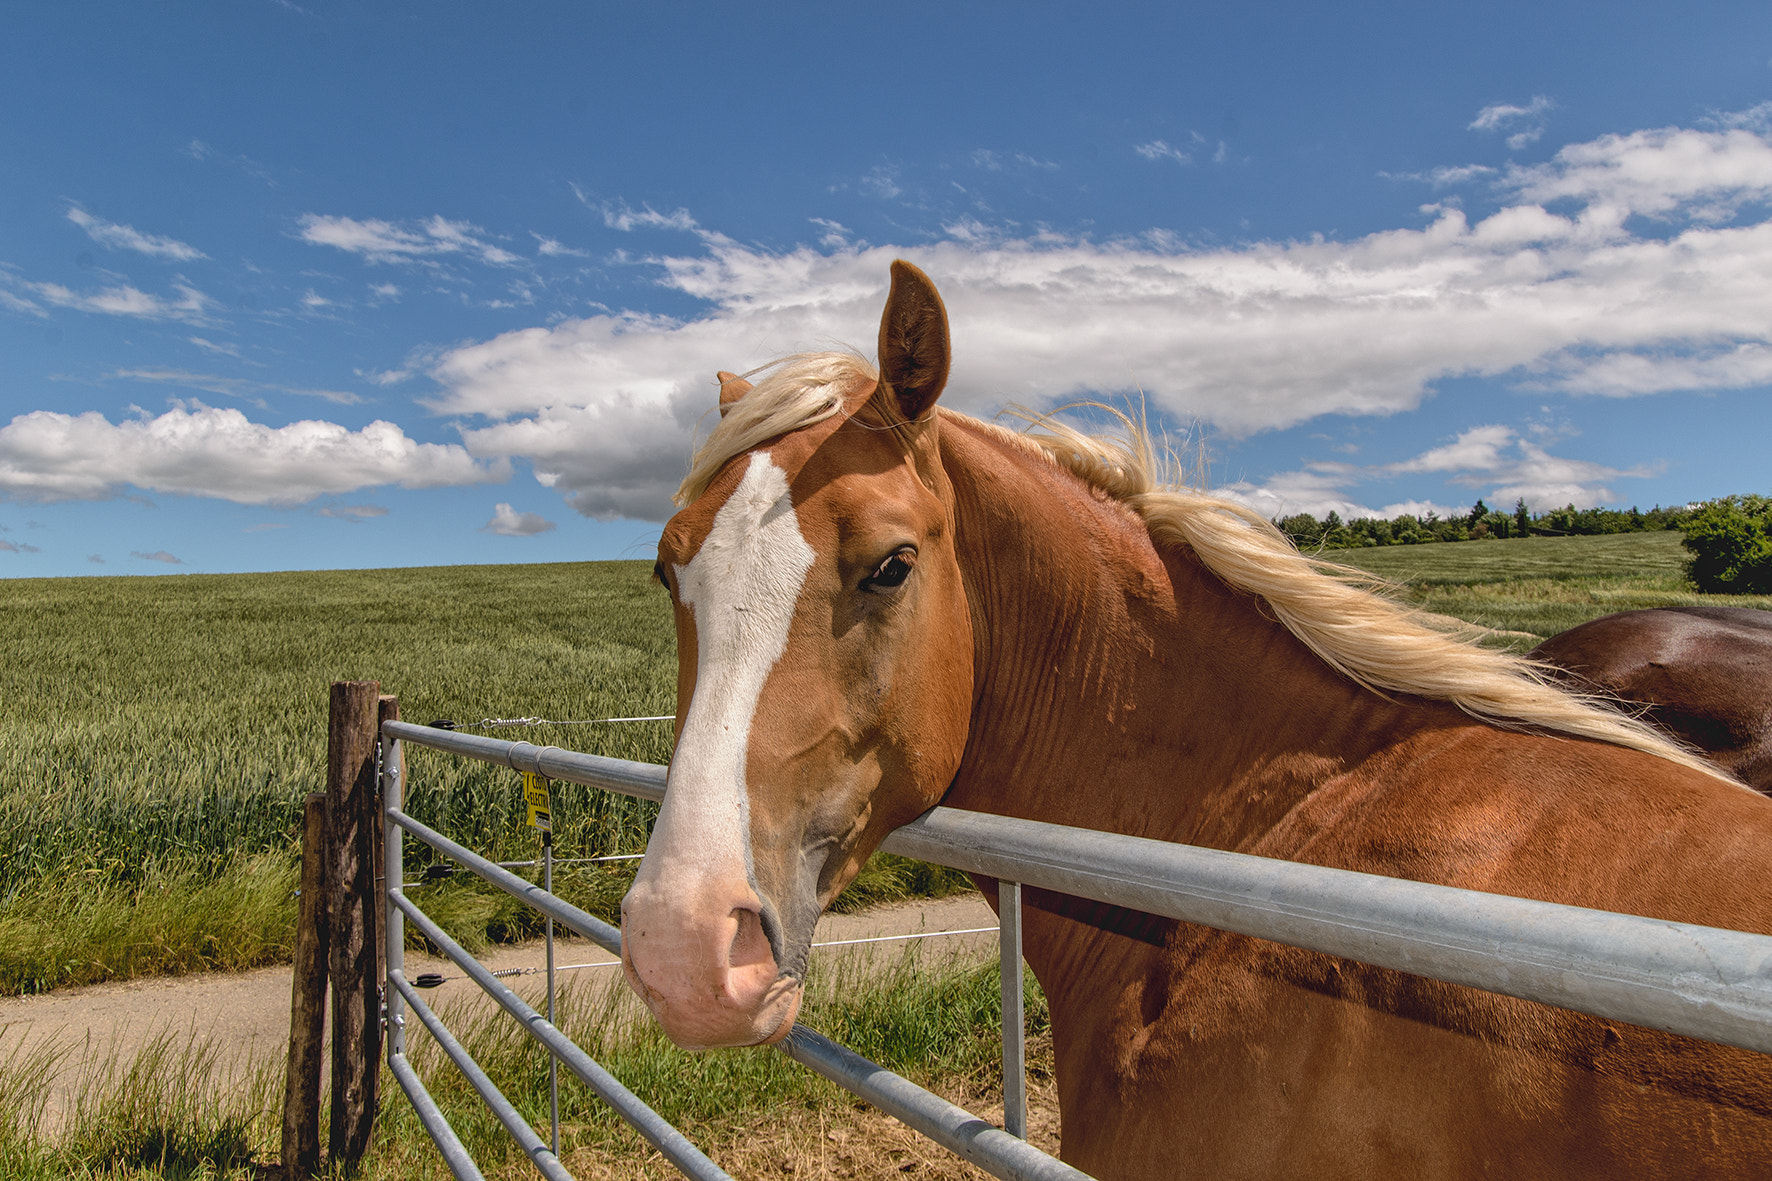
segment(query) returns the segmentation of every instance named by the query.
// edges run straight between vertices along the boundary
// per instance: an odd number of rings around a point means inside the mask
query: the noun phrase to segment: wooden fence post
[[[332,1169],[345,1174],[354,1171],[368,1147],[376,1113],[381,1038],[375,915],[379,909],[374,880],[378,826],[376,749],[379,684],[372,681],[332,683],[328,749],[328,892],[332,908],[329,922],[332,1011],[332,1088],[329,1159]]]
[[[329,900],[326,889],[326,794],[317,792],[305,797],[302,860],[291,1004],[291,1030],[283,1124],[281,1160],[286,1181],[301,1181],[317,1172],[320,1164],[319,1107],[327,980]]]

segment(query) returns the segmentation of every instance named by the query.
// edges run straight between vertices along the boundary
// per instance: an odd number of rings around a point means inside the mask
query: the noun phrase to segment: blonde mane
[[[1162,485],[1149,435],[1124,416],[1125,440],[1091,436],[1047,417],[1027,415],[1038,433],[1016,432],[942,408],[940,415],[975,425],[1012,446],[1044,458],[1129,507],[1143,519],[1157,548],[1184,546],[1228,586],[1260,598],[1277,620],[1329,665],[1373,692],[1407,694],[1445,701],[1492,725],[1589,738],[1642,751],[1740,786],[1739,781],[1636,718],[1620,713],[1602,699],[1573,693],[1551,683],[1547,667],[1428,626],[1417,613],[1378,592],[1383,583],[1363,571],[1305,556],[1273,524],[1246,506],[1200,492]],[[729,412],[702,446],[676,497],[681,505],[700,495],[724,463],[770,439],[839,414],[859,383],[877,383],[877,372],[860,357],[846,352],[796,355],[767,368],[769,374]]]

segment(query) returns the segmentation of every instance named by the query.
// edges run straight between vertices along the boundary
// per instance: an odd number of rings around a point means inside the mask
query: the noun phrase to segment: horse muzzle
[[[642,998],[666,1034],[679,1047],[690,1050],[772,1044],[787,1035],[796,1019],[803,993],[802,981],[781,973],[762,920],[760,902],[752,892],[705,890],[678,893],[674,900],[651,883],[637,880],[622,904],[623,966],[628,985]]]

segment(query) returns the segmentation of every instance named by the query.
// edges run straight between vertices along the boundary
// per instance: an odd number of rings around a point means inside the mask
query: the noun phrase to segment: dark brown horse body
[[[677,1041],[700,1046],[775,1040],[791,1024],[811,921],[890,828],[932,803],[1675,920],[1772,934],[1766,884],[1772,803],[1620,727],[1618,742],[1508,728],[1472,717],[1479,704],[1528,727],[1614,730],[1512,672],[1489,696],[1437,689],[1502,659],[1403,628],[1374,673],[1344,633],[1369,606],[1303,569],[1303,559],[1216,501],[1194,525],[1168,499],[1127,486],[1110,463],[1064,461],[1071,444],[1040,450],[991,426],[934,409],[948,366],[945,318],[928,280],[900,264],[883,326],[879,384],[864,370],[822,419],[758,420],[685,487],[692,504],[666,529],[659,569],[678,603],[681,730],[664,811],[623,916],[628,977]],[[1066,1159],[1101,1178],[1748,1177],[1772,1173],[1772,1059],[1180,923],[1157,947],[1033,908],[1026,915],[1026,955],[1051,1004]]]
[[[1607,615],[1566,631],[1538,646],[1529,656],[1572,673],[1577,688],[1596,689],[1643,709],[1645,718],[1698,748],[1756,790],[1772,796],[1772,612],[1747,608],[1701,606],[1658,608]]]

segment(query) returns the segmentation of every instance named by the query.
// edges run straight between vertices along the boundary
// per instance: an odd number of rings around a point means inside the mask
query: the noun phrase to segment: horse
[[[1575,688],[1609,694],[1640,711],[1644,718],[1687,742],[1762,794],[1772,795],[1772,612],[1748,608],[1695,606],[1657,608],[1606,615],[1556,635],[1528,653],[1528,658],[1559,668]]]
[[[1521,659],[1446,636],[1346,575],[1302,555],[1260,515],[1224,499],[1157,486],[1148,443],[1094,438],[1055,422],[1021,433],[938,406],[952,364],[946,308],[926,275],[896,261],[881,321],[877,367],[848,353],[802,354],[751,380],[721,373],[720,418],[697,453],[660,540],[654,574],[671,598],[679,650],[677,735],[662,809],[622,911],[624,975],[668,1035],[685,1048],[772,1044],[796,1021],[814,922],[888,832],[935,804],[1750,932],[1772,932],[1766,884],[1772,803],[1636,720],[1562,692]],[[1097,1177],[1764,1177],[1772,1159],[1772,1059],[1176,921],[1142,939],[1027,905],[1023,952],[1050,1005],[1064,1160]]]

